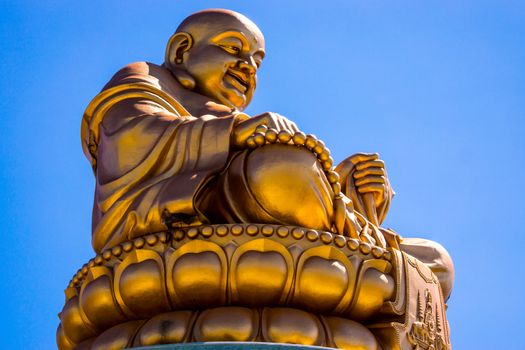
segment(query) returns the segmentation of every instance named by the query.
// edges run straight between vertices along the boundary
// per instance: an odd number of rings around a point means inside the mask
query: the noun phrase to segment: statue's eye
[[[241,51],[241,49],[240,48],[236,46],[226,45],[220,45],[221,48],[225,51],[231,54],[235,55],[239,55]]]

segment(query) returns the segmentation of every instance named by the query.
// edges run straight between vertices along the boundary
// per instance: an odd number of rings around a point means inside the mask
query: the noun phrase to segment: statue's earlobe
[[[178,32],[171,37],[167,45],[165,56],[165,64],[172,72],[181,85],[182,85],[189,90],[193,90],[195,86],[195,79],[188,73],[183,65],[185,58],[184,54],[190,50],[194,43],[193,38],[189,33],[182,32]]]

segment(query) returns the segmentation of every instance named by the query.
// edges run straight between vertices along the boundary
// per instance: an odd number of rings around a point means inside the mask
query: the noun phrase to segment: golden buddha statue
[[[66,290],[66,301],[56,339],[61,349],[104,349],[199,341],[258,341],[323,346],[352,349],[446,349],[450,347],[444,304],[452,288],[453,266],[447,252],[438,244],[424,239],[403,239],[391,230],[381,228],[393,195],[384,164],[376,154],[354,154],[335,167],[328,148],[313,135],[304,135],[295,123],[274,112],[251,117],[242,112],[251,101],[257,82],[257,71],[265,55],[264,37],[255,24],[242,15],[228,10],[209,10],[193,14],[183,21],[167,44],[164,65],[141,62],[131,64],[118,71],[86,109],[81,130],[84,152],[91,163],[96,178],[92,243],[97,256],[80,269]]]

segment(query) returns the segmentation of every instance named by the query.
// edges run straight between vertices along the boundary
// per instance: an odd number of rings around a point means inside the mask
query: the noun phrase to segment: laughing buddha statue
[[[208,10],[193,14],[183,21],[168,42],[163,65],[135,62],[118,71],[87,107],[82,122],[81,134],[84,152],[92,166],[96,180],[93,214],[92,244],[97,255],[78,270],[68,286],[56,338],[60,349],[116,349],[163,344],[216,341],[286,343],[349,349],[450,349],[449,330],[444,308],[453,284],[453,265],[447,252],[437,243],[422,239],[404,238],[380,225],[386,217],[393,194],[383,161],[375,154],[356,153],[335,166],[326,145],[314,136],[304,134],[293,121],[273,112],[250,117],[242,112],[249,105],[256,87],[258,70],[265,56],[265,40],[259,28],[245,16],[228,10]]]

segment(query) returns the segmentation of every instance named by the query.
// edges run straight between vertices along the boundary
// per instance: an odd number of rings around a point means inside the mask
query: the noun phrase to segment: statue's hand
[[[292,135],[299,130],[294,122],[289,120],[283,116],[276,113],[268,112],[255,116],[240,122],[234,127],[231,140],[234,147],[243,147],[248,137],[255,133],[257,126],[264,125],[269,128],[273,128],[279,132],[283,130],[291,133]]]
[[[377,206],[381,206],[385,201],[390,199],[390,194],[392,191],[387,175],[384,162],[378,158],[380,156],[376,153],[371,154],[361,153],[353,154],[349,159],[355,166],[355,172],[353,173],[353,177],[356,189],[361,194],[372,193]]]
[[[383,221],[388,211],[389,206],[394,193],[389,181],[385,167],[384,162],[380,160],[378,154],[357,153],[344,160],[337,166],[336,170],[339,174],[344,193],[352,199],[355,209],[360,213],[367,216],[369,220],[378,225]]]

